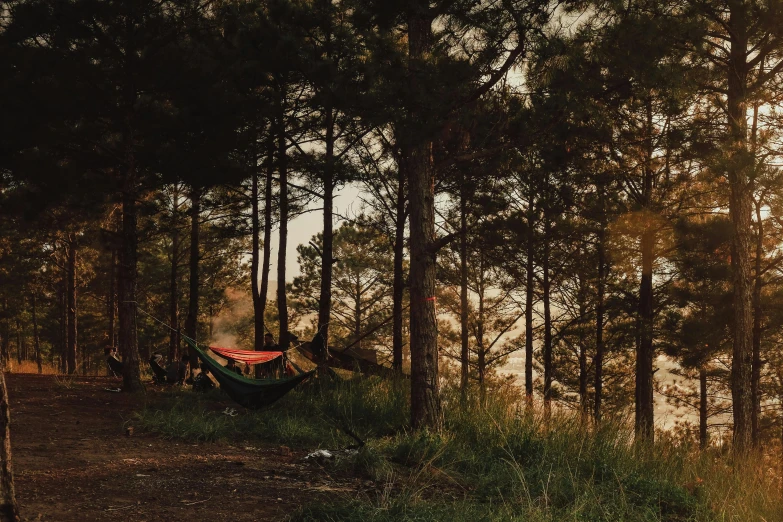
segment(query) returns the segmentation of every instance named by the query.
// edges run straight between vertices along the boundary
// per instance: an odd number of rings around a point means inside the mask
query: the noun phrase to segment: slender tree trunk
[[[263,350],[264,343],[263,314],[263,302],[266,298],[261,295],[259,287],[260,263],[260,234],[259,197],[259,174],[254,171],[252,175],[251,194],[251,227],[252,231],[251,262],[251,288],[254,316],[254,350],[259,351]]]
[[[116,293],[115,289],[116,281],[116,273],[117,253],[116,249],[112,246],[111,258],[111,262],[109,274],[109,284],[107,304],[108,328],[107,341],[109,346],[113,347],[116,346],[115,315],[116,304],[115,297]]]
[[[288,189],[288,166],[287,145],[285,133],[285,88],[281,86],[279,105],[279,118],[277,132],[277,147],[280,190],[280,205],[279,242],[277,264],[277,302],[279,318],[279,332],[278,341],[282,350],[287,350],[290,341],[288,333],[289,327],[286,286],[286,268],[289,212]]]
[[[18,317],[15,319],[16,333],[16,346],[17,362],[21,367],[22,359],[22,343],[21,339],[22,335],[22,328],[20,323],[20,319]]]
[[[19,522],[19,511],[15,495],[10,434],[10,409],[5,376],[5,372],[0,372],[0,425],[0,436],[2,440],[0,444],[0,522]]]
[[[33,339],[36,363],[39,374],[42,374],[42,363],[38,330],[37,309],[37,301],[36,294],[34,291],[31,296],[31,307],[33,326]]]
[[[652,279],[655,233],[651,230],[644,230],[641,240],[642,258],[642,274],[639,304],[639,340],[636,364],[636,403],[635,430],[636,438],[640,440],[652,440],[654,435],[653,384],[653,296]]]
[[[526,252],[526,286],[525,319],[525,388],[527,405],[532,407],[533,397],[533,345],[534,341],[533,318],[533,314],[535,290],[534,266],[535,244],[534,228],[535,226],[535,209],[533,195],[533,189],[531,185],[527,211]]]
[[[464,408],[467,404],[467,400],[469,373],[469,341],[468,318],[468,298],[467,241],[467,199],[464,176],[463,174],[460,192],[460,316],[461,338],[461,379],[460,383],[461,399]],[[483,388],[483,382],[480,375],[480,381]]]
[[[544,312],[544,345],[543,349],[544,369],[544,384],[543,393],[545,418],[548,420],[551,414],[551,391],[553,379],[552,340],[551,299],[550,262],[550,241],[551,225],[549,216],[544,216],[544,247],[542,263],[542,296]]]
[[[77,254],[77,240],[74,234],[70,234],[68,240],[67,268],[68,272],[68,286],[67,290],[68,308],[68,336],[67,357],[68,373],[73,375],[76,371],[77,347],[77,289],[76,276]]]
[[[136,61],[138,57],[135,39],[137,14],[132,3],[126,3],[124,35],[125,41],[123,70],[124,78],[122,89],[124,120],[124,131],[123,136],[124,156],[121,168],[122,230],[122,248],[120,256],[120,264],[118,290],[119,304],[118,314],[119,324],[119,346],[123,359],[123,388],[127,393],[143,389],[140,375],[137,330],[137,271],[138,257],[137,202],[139,189],[136,156],[136,144],[135,113],[138,94],[136,83]]]
[[[271,259],[271,246],[273,191],[274,158],[276,150],[274,133],[270,132],[267,144],[267,150],[266,173],[264,195],[265,204],[264,209],[264,224],[263,257],[261,271],[261,284],[257,304],[254,301],[254,323],[256,331],[266,332],[264,316],[268,300],[269,282],[269,275]],[[262,378],[262,367],[256,364],[256,378]]]
[[[483,407],[486,403],[486,358],[485,335],[485,304],[484,267],[482,262],[478,268],[482,272],[479,278],[478,293],[478,313],[476,333],[477,363],[477,369],[479,385],[480,403]]]
[[[180,339],[179,322],[179,279],[178,270],[180,243],[179,232],[179,221],[178,216],[180,203],[179,198],[179,185],[175,183],[172,190],[171,238],[172,242],[171,253],[170,277],[169,294],[169,325],[170,329],[169,348],[169,352],[168,356],[169,362],[174,362],[178,360]]]
[[[3,298],[3,311],[2,334],[2,343],[0,346],[2,349],[2,353],[0,359],[0,371],[7,371],[10,358],[10,328],[9,319],[8,302],[7,298]]]
[[[415,428],[427,427],[438,431],[442,425],[442,417],[438,377],[438,357],[435,291],[436,279],[436,260],[434,206],[434,171],[432,159],[432,142],[430,138],[421,136],[422,118],[418,101],[412,101],[413,106],[408,107],[409,128],[404,131],[407,135],[398,140],[402,145],[409,182],[410,230],[410,254],[411,344],[411,421]],[[431,50],[432,15],[428,3],[420,0],[410,6],[408,14],[408,91],[415,96],[422,91],[422,75]]]
[[[321,278],[318,317],[318,330],[323,336],[327,346],[329,345],[329,327],[332,297],[333,236],[333,232],[334,174],[334,119],[333,110],[328,103],[325,112],[326,117],[325,126],[325,154],[323,162],[323,231],[321,269]],[[331,37],[327,35],[327,40]]]
[[[596,424],[600,423],[601,417],[603,374],[604,343],[603,339],[604,329],[605,295],[606,262],[605,257],[605,209],[603,203],[604,194],[602,187],[600,196],[602,202],[600,214],[602,217],[599,226],[597,241],[597,261],[598,265],[596,299],[596,351],[594,361],[595,380],[594,381],[594,408],[593,417]]]
[[[705,449],[709,441],[708,438],[708,408],[707,395],[708,391],[707,386],[707,374],[706,367],[702,366],[699,370],[699,375],[700,391],[699,395],[700,399],[699,410],[699,441],[701,449]]]
[[[59,304],[59,316],[60,322],[59,327],[59,368],[61,374],[67,374],[67,340],[68,332],[67,293],[67,271],[64,271],[58,290]]]
[[[762,271],[762,260],[764,253],[763,245],[764,229],[761,213],[762,201],[756,203],[757,234],[756,241],[755,274],[753,293],[753,321],[752,344],[751,398],[753,406],[751,420],[752,445],[757,448],[760,443],[760,432],[759,423],[761,398],[760,385],[760,378],[762,362],[760,352],[763,314],[761,296],[763,284]]]
[[[747,28],[749,23],[747,2],[733,1],[729,3],[728,31],[730,38],[730,50],[727,70],[728,78],[727,108],[728,114],[728,143],[731,154],[727,170],[730,191],[729,208],[732,225],[732,264],[734,275],[734,318],[731,380],[734,428],[733,439],[735,450],[743,452],[750,448],[752,441],[752,422],[753,400],[749,388],[752,381],[752,332],[753,326],[752,287],[752,263],[751,258],[753,190],[750,173],[752,165],[752,156],[747,148],[748,42]]]
[[[393,278],[393,322],[392,326],[393,344],[393,369],[399,376],[403,373],[403,321],[404,277],[404,237],[406,217],[405,204],[405,181],[403,171],[400,167],[396,200],[396,214],[393,267],[394,271]]]
[[[189,272],[189,291],[188,312],[185,325],[186,336],[197,341],[198,329],[199,301],[199,290],[200,234],[200,220],[202,191],[200,187],[191,187],[191,198],[190,221],[191,226],[190,235]],[[198,358],[195,349],[189,347],[189,362],[191,370],[191,375],[198,366]]]
[[[653,348],[654,320],[653,269],[656,234],[651,223],[648,223],[641,236],[641,249],[642,273],[640,287],[638,311],[638,339],[636,365],[635,402],[635,435],[637,440],[654,440],[653,371],[654,347]],[[646,148],[646,163],[644,173],[641,204],[643,211],[652,212],[652,208],[655,173],[652,165],[654,152],[653,137],[653,112],[652,101],[648,97],[646,105],[647,114],[645,144]]]
[[[120,258],[119,291],[119,345],[123,360],[123,389],[128,392],[132,392],[142,389],[139,362],[136,315],[137,306],[136,299],[137,273],[137,250],[138,246],[135,174],[128,174],[127,186],[123,193],[123,247]]]
[[[589,408],[588,399],[587,348],[586,329],[587,323],[586,319],[587,311],[587,296],[586,279],[584,273],[579,273],[579,312],[580,316],[579,325],[579,388],[581,419],[583,423],[586,423],[589,417]]]

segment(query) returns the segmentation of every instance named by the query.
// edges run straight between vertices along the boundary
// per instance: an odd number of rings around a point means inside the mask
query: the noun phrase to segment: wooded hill
[[[783,7],[779,1],[526,1],[144,0],[8,0],[0,3],[0,171],[2,178],[0,277],[2,360],[52,362],[66,372],[100,372],[103,346],[118,344],[124,363],[123,387],[129,392],[141,387],[140,361],[161,348],[175,359],[184,346],[141,310],[195,339],[209,339],[211,321],[227,303],[226,289],[249,288],[253,298],[252,318],[234,328],[258,349],[267,326],[285,348],[290,332],[324,332],[332,346],[344,346],[390,318],[365,344],[386,350],[395,371],[403,371],[403,354],[410,351],[411,424],[437,429],[442,423],[439,370],[445,360],[457,362],[463,395],[492,393],[497,369],[515,349],[525,356],[524,391],[529,401],[573,407],[595,421],[633,408],[637,438],[653,438],[657,355],[666,354],[700,386],[673,390],[672,400],[699,410],[699,441],[708,445],[713,415],[731,410],[734,447],[741,451],[779,437],[781,410],[781,197],[779,97],[783,54]],[[313,207],[323,213],[323,226],[311,244],[299,247],[301,277],[287,275],[289,221]],[[335,196],[347,184],[359,185],[366,200],[362,214],[344,219],[335,212]],[[272,301],[266,301],[270,278],[281,282]],[[507,335],[517,321],[524,322],[524,336]]]

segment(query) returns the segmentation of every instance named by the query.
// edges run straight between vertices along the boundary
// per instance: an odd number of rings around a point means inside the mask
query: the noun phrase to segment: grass
[[[35,361],[24,360],[20,363],[14,359],[9,360],[9,371],[13,373],[23,373],[38,374],[38,367]],[[47,375],[57,375],[60,373],[58,368],[47,363],[42,363],[42,374]]]
[[[322,387],[315,385],[297,390],[261,413],[241,411],[235,418],[221,414],[227,403],[218,391],[201,397],[186,391],[173,392],[162,403],[147,406],[134,421],[142,428],[170,437],[198,441],[242,441],[259,440],[314,449],[320,447],[335,449],[355,442],[344,433],[350,430],[368,442],[354,458],[341,460],[342,470],[376,481],[376,493],[336,498],[333,503],[304,506],[290,517],[295,521],[499,521],[503,520],[550,521],[718,521],[783,520],[783,513],[776,481],[755,460],[736,462],[714,450],[704,452],[662,437],[653,445],[636,445],[625,426],[607,424],[596,430],[582,424],[579,418],[560,414],[545,422],[541,416],[521,410],[512,394],[497,394],[489,404],[461,409],[453,395],[445,395],[445,429],[439,433],[411,430],[407,424],[408,406],[407,384],[370,379],[354,379]]]

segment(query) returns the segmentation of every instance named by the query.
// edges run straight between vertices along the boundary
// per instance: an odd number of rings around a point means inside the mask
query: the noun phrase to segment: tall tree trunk
[[[33,339],[36,363],[39,374],[42,374],[42,363],[38,330],[37,309],[37,303],[36,292],[34,291],[31,296],[31,307],[33,326]]]
[[[706,449],[708,442],[708,427],[707,423],[708,419],[708,408],[707,395],[708,391],[707,386],[707,373],[706,368],[703,364],[699,370],[699,375],[700,391],[699,396],[700,400],[699,409],[699,441],[701,449]]]
[[[588,399],[587,348],[586,329],[587,323],[586,319],[587,311],[587,285],[586,278],[584,273],[579,273],[579,289],[578,293],[579,305],[579,384],[580,408],[582,422],[586,423],[589,417],[589,408]]]
[[[260,234],[259,197],[259,174],[254,171],[252,175],[251,194],[251,233],[252,237],[251,254],[251,288],[254,316],[254,350],[259,351],[263,350],[264,343],[263,316],[263,306],[262,302],[265,298],[261,295],[259,287],[260,263]]]
[[[403,315],[404,283],[404,236],[406,217],[405,204],[406,200],[405,193],[405,176],[402,168],[400,166],[396,200],[396,214],[393,267],[394,271],[393,278],[393,322],[392,326],[393,346],[393,369],[399,376],[403,373]]]
[[[755,274],[753,293],[753,318],[752,347],[751,396],[753,406],[751,420],[752,443],[754,447],[758,447],[760,443],[760,434],[759,424],[761,395],[760,390],[760,378],[762,362],[760,353],[763,312],[761,298],[763,284],[762,271],[763,245],[764,229],[761,212],[762,201],[756,203],[757,234],[756,241]]]
[[[318,317],[318,331],[323,335],[326,345],[329,346],[329,327],[332,297],[333,234],[334,174],[334,147],[335,143],[334,128],[334,116],[332,107],[327,103],[325,114],[326,118],[325,125],[325,154],[323,162],[323,232],[321,266],[321,278]],[[328,33],[326,38],[330,39]]]
[[[123,210],[122,227],[123,244],[120,259],[119,284],[118,292],[119,302],[119,346],[123,361],[123,389],[128,392],[139,391],[142,387],[139,365],[139,353],[138,349],[136,316],[137,258],[138,241],[137,232],[137,217],[135,179],[135,173],[128,175],[126,188],[123,192],[122,203]]]
[[[258,302],[254,301],[254,325],[255,331],[266,332],[264,316],[268,300],[269,282],[269,275],[271,259],[271,241],[272,225],[273,185],[274,161],[276,149],[274,133],[270,132],[267,143],[267,154],[264,196],[265,203],[264,210],[264,224],[263,257],[261,271],[261,285],[258,296]],[[256,378],[262,378],[262,369],[261,365],[256,365]]]
[[[460,383],[461,397],[461,401],[464,408],[467,404],[467,400],[469,373],[469,341],[468,318],[468,298],[467,241],[467,198],[465,184],[465,179],[463,174],[460,192],[460,306],[461,350],[460,358],[461,368],[461,379]]]
[[[409,183],[410,227],[410,243],[411,397],[411,421],[415,428],[428,427],[439,431],[442,425],[442,417],[438,377],[438,358],[436,304],[435,300],[436,266],[434,204],[434,172],[432,156],[432,139],[421,135],[420,129],[424,128],[418,100],[412,101],[413,105],[408,107],[409,128],[404,131],[407,135],[400,137]],[[431,50],[432,15],[428,3],[420,0],[410,6],[408,14],[408,91],[415,96],[421,93],[424,79],[420,77],[424,72]]]
[[[132,2],[126,3],[124,35],[125,41],[123,70],[124,78],[122,89],[124,120],[123,138],[124,156],[121,167],[122,231],[122,248],[120,256],[120,264],[118,288],[119,306],[118,312],[119,326],[119,346],[123,359],[123,388],[127,393],[143,389],[140,375],[137,330],[137,272],[138,256],[137,203],[139,191],[136,151],[135,111],[138,94],[136,83],[136,61],[138,57],[135,38],[137,33],[136,22],[138,15]]]
[[[68,335],[67,356],[68,374],[75,374],[77,367],[76,361],[77,355],[77,294],[76,272],[77,258],[77,240],[75,234],[69,234],[68,241],[67,263],[68,277],[67,297],[68,301]]]
[[[279,319],[279,332],[278,341],[282,350],[287,350],[290,341],[288,333],[289,327],[286,287],[286,268],[289,212],[288,189],[288,166],[287,145],[285,131],[285,88],[281,86],[280,93],[277,135],[277,146],[280,194],[279,242],[277,264],[277,303]]]
[[[115,289],[116,281],[116,274],[117,252],[116,248],[112,247],[111,258],[111,262],[109,272],[109,285],[107,303],[108,331],[107,336],[107,342],[110,347],[116,347],[115,315],[116,304],[115,297],[116,293]]]
[[[534,341],[533,318],[533,313],[535,294],[534,260],[535,250],[535,238],[534,234],[535,220],[535,209],[533,195],[533,189],[531,183],[530,192],[530,196],[528,200],[526,242],[526,270],[525,325],[525,385],[526,401],[528,406],[532,406],[533,398],[533,345]]]
[[[5,376],[5,372],[0,372],[0,435],[1,439],[0,444],[0,522],[19,522],[19,512],[15,495],[10,434],[10,409]]]
[[[733,439],[735,449],[739,452],[745,452],[752,445],[752,421],[753,401],[749,388],[752,381],[752,332],[753,326],[752,289],[752,265],[751,258],[753,190],[750,173],[752,158],[747,146],[748,44],[748,6],[746,2],[733,1],[729,3],[728,31],[730,39],[729,63],[727,68],[728,80],[727,102],[728,120],[728,142],[730,154],[727,171],[730,189],[729,208],[732,225],[732,257],[734,296],[734,313],[732,363],[731,378],[734,428]]]
[[[643,232],[641,240],[642,258],[642,274],[639,303],[639,339],[636,363],[636,375],[635,396],[636,400],[635,431],[636,438],[640,440],[652,440],[654,435],[653,386],[653,299],[652,276],[655,235],[654,231],[648,229]]]
[[[21,367],[22,359],[22,340],[21,342],[22,334],[22,328],[20,323],[20,319],[18,317],[15,319],[16,333],[16,346],[17,362]]]
[[[59,369],[61,374],[67,374],[67,338],[68,332],[67,294],[67,271],[64,271],[58,290],[59,310]]]
[[[185,325],[186,336],[197,341],[198,330],[199,298],[200,225],[202,189],[198,187],[191,187],[190,226],[189,279],[189,291],[188,312]],[[195,349],[189,347],[189,362],[192,373],[198,366],[198,358]]]
[[[604,330],[605,297],[606,260],[605,249],[606,227],[605,216],[606,210],[603,203],[605,194],[602,185],[599,189],[600,193],[601,208],[599,213],[601,218],[597,235],[597,264],[596,315],[596,351],[594,361],[594,408],[593,417],[596,424],[600,423],[601,417],[603,374],[604,342],[603,338]]]
[[[0,347],[3,351],[0,355],[0,371],[7,371],[10,358],[10,330],[9,317],[8,302],[7,298],[3,298],[3,311],[2,334],[2,343]]]
[[[179,354],[180,335],[179,326],[179,281],[178,270],[180,243],[179,232],[178,226],[179,222],[178,216],[180,203],[179,198],[179,186],[176,182],[172,188],[171,240],[172,238],[169,294],[169,326],[170,330],[169,347],[169,352],[168,356],[169,362],[173,362],[177,361]]]
[[[479,399],[482,406],[486,405],[486,374],[487,366],[486,361],[485,330],[485,295],[484,267],[482,262],[478,267],[480,271],[478,290],[478,313],[476,329],[477,367],[479,386]]]
[[[548,215],[544,217],[544,234],[543,243],[544,247],[542,263],[542,296],[544,312],[544,344],[543,348],[544,370],[544,384],[543,393],[545,418],[548,420],[551,414],[551,391],[553,379],[552,342],[551,297],[550,264],[550,259],[551,223]]]

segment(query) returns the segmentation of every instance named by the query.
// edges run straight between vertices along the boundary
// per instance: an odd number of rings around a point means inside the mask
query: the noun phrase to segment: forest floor
[[[361,480],[348,477],[336,477],[315,464],[304,461],[305,452],[263,444],[189,443],[137,432],[127,436],[127,427],[132,425],[133,412],[163,394],[153,389],[137,396],[111,392],[106,388],[117,388],[120,381],[106,377],[65,378],[51,375],[7,374],[11,413],[11,436],[17,498],[24,521],[174,521],[279,521],[305,503],[310,504],[339,492],[350,493],[362,489]]]

